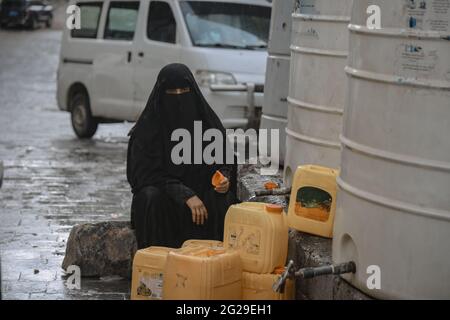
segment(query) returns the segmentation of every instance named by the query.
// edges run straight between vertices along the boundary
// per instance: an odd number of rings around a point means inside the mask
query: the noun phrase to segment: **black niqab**
[[[127,177],[134,194],[132,208],[132,224],[136,230],[139,248],[153,245],[180,246],[186,239],[205,239],[222,240],[224,217],[229,205],[236,202],[236,166],[220,164],[174,164],[171,158],[171,150],[179,141],[171,141],[172,132],[176,129],[186,129],[191,135],[194,144],[194,121],[201,121],[203,131],[212,128],[220,130],[224,138],[223,146],[225,155],[227,142],[225,130],[221,122],[204,98],[190,70],[183,64],[171,64],[161,70],[143,113],[130,133],[127,162]],[[196,194],[204,203],[208,211],[208,221],[199,227],[192,222],[191,212],[184,202]],[[212,187],[211,178],[217,169],[230,179],[231,185],[228,194],[218,194]],[[168,94],[172,89],[184,89],[182,94]],[[192,145],[191,163],[193,163],[194,149]],[[154,192],[158,193],[158,200],[154,199]],[[149,190],[155,191],[149,196]]]

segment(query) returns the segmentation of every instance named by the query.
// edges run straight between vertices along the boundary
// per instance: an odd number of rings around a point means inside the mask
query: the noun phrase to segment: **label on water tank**
[[[319,15],[320,13],[321,12],[316,9],[316,0],[297,0],[296,3],[295,8],[295,12],[300,12],[298,13],[304,14]]]
[[[439,57],[436,50],[427,48],[423,44],[416,42],[401,43],[397,48],[397,61],[395,61],[395,71],[397,75],[407,77],[417,78],[424,77],[428,77],[435,72]]]
[[[444,32],[450,32],[450,0],[405,0],[405,4],[407,17],[407,27],[422,30]]]

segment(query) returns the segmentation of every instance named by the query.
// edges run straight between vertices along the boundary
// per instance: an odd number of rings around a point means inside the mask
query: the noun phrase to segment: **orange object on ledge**
[[[275,182],[271,181],[264,183],[264,186],[266,190],[271,190],[279,188],[279,184]]]
[[[221,182],[225,179],[225,177],[221,172],[217,170],[212,177],[212,185],[215,187],[219,186]]]

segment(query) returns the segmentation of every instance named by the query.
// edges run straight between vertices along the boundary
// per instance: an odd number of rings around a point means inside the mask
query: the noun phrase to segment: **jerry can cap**
[[[267,212],[274,213],[282,213],[283,209],[284,208],[280,205],[274,204],[267,204],[265,205],[265,209]]]

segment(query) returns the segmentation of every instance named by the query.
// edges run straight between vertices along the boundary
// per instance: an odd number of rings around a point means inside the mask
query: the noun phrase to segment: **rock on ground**
[[[67,266],[74,265],[80,266],[82,277],[96,277],[117,275],[123,277],[130,278],[132,270],[132,261],[137,248],[137,244],[134,232],[129,222],[115,222],[111,221],[92,224],[83,224],[73,227],[68,238],[65,257],[62,264],[63,269],[67,270]]]

